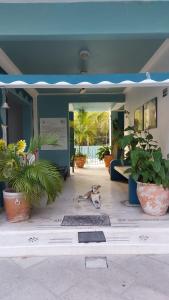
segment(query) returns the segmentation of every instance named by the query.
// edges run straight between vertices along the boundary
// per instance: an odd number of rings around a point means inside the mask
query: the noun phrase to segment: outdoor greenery
[[[129,163],[130,161],[131,157],[131,151],[136,150],[134,149],[138,146],[142,146],[144,149],[145,141],[144,136],[146,132],[143,134],[137,130],[138,129],[134,126],[128,126],[128,127],[124,129],[124,131],[123,135],[118,137],[118,143],[121,149],[123,150],[122,155],[122,159],[128,160]],[[154,142],[155,147],[157,146],[156,142]]]
[[[28,152],[35,154],[36,154],[37,151],[44,145],[58,145],[58,141],[56,137],[50,136],[42,136],[40,135],[36,137],[32,137],[30,140],[29,146],[28,148]]]
[[[164,188],[169,187],[169,160],[163,158],[162,152],[156,141],[154,141],[153,136],[146,130],[142,132],[138,132],[134,127],[129,127],[125,130],[130,131],[130,134],[124,136],[120,141],[123,150],[127,145],[128,149],[124,157],[129,160],[132,167],[128,169],[127,172],[130,172],[133,179],[140,182],[146,183],[150,183],[158,185],[162,185]]]
[[[75,112],[74,117],[74,129],[75,145],[79,146],[78,152],[80,152],[80,146],[98,145],[103,144],[107,144],[108,142],[109,124],[108,113],[106,112],[99,113],[97,112],[87,112],[83,109],[78,110],[80,111]]]
[[[119,124],[118,119],[114,119],[112,125],[112,153],[114,157],[117,157],[117,154],[118,152],[121,148],[120,142],[124,135],[124,131],[119,127]]]
[[[48,203],[53,202],[58,194],[61,190],[62,182],[59,174],[55,166],[53,166],[50,162],[43,160],[38,160],[32,159],[32,155],[31,152],[33,151],[32,144],[31,144],[33,140],[36,145],[40,142],[32,138],[28,149],[31,149],[27,152],[25,152],[26,146],[25,140],[21,140],[16,143],[7,145],[5,141],[1,139],[0,142],[0,181],[5,182],[8,188],[10,188],[15,192],[20,192],[24,193],[26,197],[31,203],[38,204],[42,195],[45,193],[48,199]],[[40,147],[40,143],[38,147]],[[40,138],[37,139],[40,140]]]
[[[99,160],[103,160],[105,155],[111,155],[111,146],[101,146],[98,150],[96,154],[96,155]]]

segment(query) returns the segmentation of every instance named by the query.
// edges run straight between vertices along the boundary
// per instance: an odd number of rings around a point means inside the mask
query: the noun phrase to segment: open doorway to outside
[[[80,157],[84,156],[84,167],[104,167],[104,163],[108,167],[110,162],[112,158],[117,157],[117,152],[113,143],[113,135],[114,125],[119,126],[118,110],[123,110],[123,103],[117,103],[119,104],[108,102],[95,102],[91,103],[73,103],[69,104],[70,134],[70,157],[75,156],[76,158],[75,162],[75,166],[82,168],[83,164],[79,164],[77,157],[80,156]],[[123,126],[123,124],[119,124]]]

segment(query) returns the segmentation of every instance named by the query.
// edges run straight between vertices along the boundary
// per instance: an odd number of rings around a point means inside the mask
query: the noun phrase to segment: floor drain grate
[[[86,257],[85,260],[85,268],[92,269],[103,269],[108,268],[107,257]]]
[[[89,231],[87,232],[78,232],[78,242],[81,243],[97,243],[106,242],[105,236],[103,232],[104,231]]]

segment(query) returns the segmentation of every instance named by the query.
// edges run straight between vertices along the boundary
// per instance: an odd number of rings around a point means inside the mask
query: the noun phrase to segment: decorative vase
[[[161,216],[165,214],[166,213],[169,206],[169,191],[168,189],[164,189],[163,186],[160,185],[160,186],[154,184],[150,184],[138,182],[137,185],[137,194],[141,205],[144,212],[147,214],[154,216]]]
[[[111,155],[104,155],[104,159],[105,167],[109,168],[110,164],[110,163],[113,159],[113,156]]]
[[[77,168],[83,168],[85,163],[86,163],[86,157],[84,156],[78,156],[76,157],[75,155],[75,163]]]
[[[30,218],[31,208],[29,201],[27,200],[26,199],[23,193],[16,193],[9,189],[3,191],[4,205],[6,214],[8,221],[13,222],[18,222],[27,220]]]

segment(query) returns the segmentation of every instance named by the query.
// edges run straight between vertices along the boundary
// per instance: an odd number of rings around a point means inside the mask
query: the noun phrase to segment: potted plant
[[[130,151],[130,157],[131,167],[128,171],[133,179],[137,182],[137,193],[139,200],[144,212],[150,215],[156,216],[160,216],[165,214],[169,206],[169,160],[163,158],[161,148],[157,146],[157,142],[153,141],[153,137],[148,131],[144,131],[144,136],[142,136],[139,144]]]
[[[32,159],[31,152],[25,152],[26,145],[25,141],[21,140],[14,144],[7,145],[5,141],[1,139],[0,142],[0,181],[5,182],[6,188],[3,192],[4,201],[4,205],[8,221],[15,222],[26,220],[30,217],[31,208],[32,204],[38,204],[42,196],[45,194],[47,198],[47,203],[50,203],[54,201],[57,195],[61,190],[61,181],[60,176],[57,170],[54,165],[47,161],[43,160],[38,160]]]
[[[111,148],[112,150],[111,146],[101,146],[98,150],[96,154],[99,160],[104,160],[105,166],[105,167],[109,167],[111,160],[112,162],[113,157],[111,153]]]
[[[82,153],[82,146],[85,145],[89,145],[92,140],[93,142],[93,138],[94,136],[91,124],[92,119],[84,109],[83,108],[76,112],[73,126],[74,130],[75,143],[77,146],[77,150],[74,156],[74,160],[77,168],[83,168],[86,162],[87,155]]]
[[[75,154],[74,160],[77,168],[83,168],[86,162],[86,160],[87,156],[79,151],[76,153]]]

